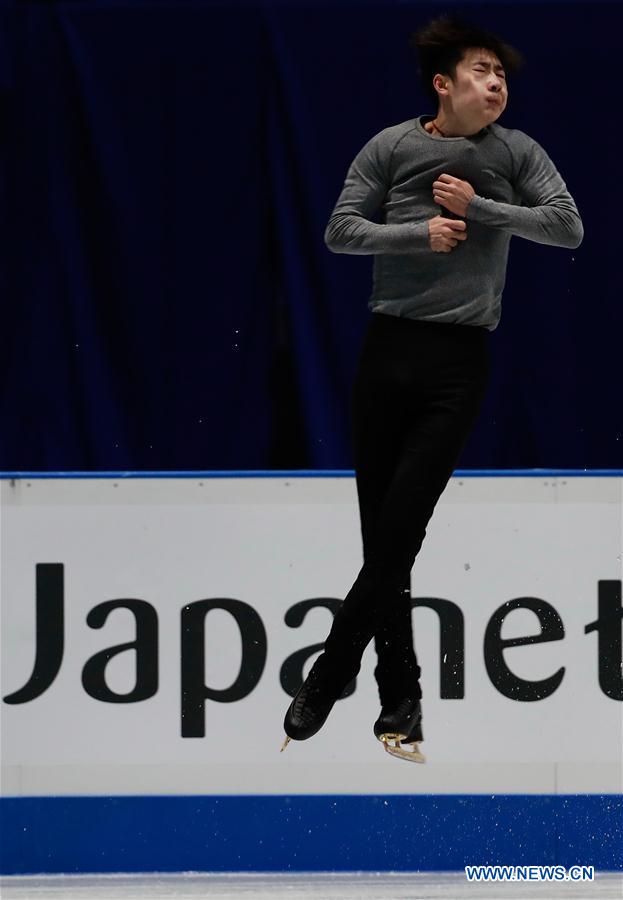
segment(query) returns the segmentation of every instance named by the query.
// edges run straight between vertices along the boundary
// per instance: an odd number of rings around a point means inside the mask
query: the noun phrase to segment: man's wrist
[[[486,208],[487,203],[491,202],[477,194],[474,194],[470,199],[467,205],[465,214],[467,218],[471,214],[473,218],[477,218],[479,212]]]

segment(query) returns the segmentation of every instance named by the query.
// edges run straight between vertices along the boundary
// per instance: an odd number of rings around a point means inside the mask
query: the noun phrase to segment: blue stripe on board
[[[179,478],[293,478],[354,477],[354,470],[225,470],[189,471],[95,471],[37,472],[0,472],[0,479],[88,479]],[[455,470],[453,476],[458,478],[481,477],[623,477],[623,469],[557,469],[535,468],[533,469],[481,469]]]
[[[6,874],[101,872],[250,871],[380,871],[461,870],[468,864],[530,864],[591,865],[600,870],[623,870],[623,795],[537,795],[297,796],[148,796],[3,798],[0,802],[3,824],[0,872]]]

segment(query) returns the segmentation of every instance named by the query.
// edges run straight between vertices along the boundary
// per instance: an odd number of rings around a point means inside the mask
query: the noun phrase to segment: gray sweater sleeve
[[[370,140],[357,155],[348,170],[343,188],[325,230],[324,239],[328,248],[335,253],[364,254],[408,254],[428,244],[428,223],[378,224],[369,220],[381,209],[390,184],[390,163],[394,144],[382,132]]]
[[[574,249],[582,242],[584,232],[582,223],[577,207],[557,169],[545,151],[538,143],[523,132],[516,129],[513,133],[519,145],[519,165],[513,186],[521,199],[521,206],[496,201],[475,195],[469,203],[466,218],[539,243]]]

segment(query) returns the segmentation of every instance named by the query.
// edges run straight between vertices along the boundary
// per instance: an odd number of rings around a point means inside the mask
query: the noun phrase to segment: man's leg
[[[400,457],[381,505],[363,567],[335,617],[331,631],[325,643],[325,660],[320,665],[343,675],[349,669],[351,678],[358,671],[361,654],[374,635],[399,612],[401,589],[405,584],[423,541],[427,526],[438,499],[445,487],[479,410],[486,386],[489,359],[477,354],[463,366],[451,367],[444,378],[433,378],[429,384],[421,386],[407,412],[410,423],[404,439]]]
[[[353,444],[364,561],[371,553],[374,546],[376,529],[384,501],[397,468],[406,436],[405,412],[398,397],[388,400],[386,389],[375,387],[374,380],[366,377],[362,366],[355,381],[353,396]],[[405,685],[410,685],[414,694],[420,697],[419,678],[420,672],[413,644],[410,579],[408,575],[404,584],[397,589],[397,596],[387,602],[395,610],[379,627],[374,636],[377,663],[375,671],[381,706],[391,704],[398,699]]]
[[[336,615],[323,650],[289,708],[284,724],[288,735],[300,741],[317,733],[346,685],[358,673],[364,649],[377,632],[398,613],[402,592],[426,532],[426,528],[438,499],[446,485],[481,404],[488,377],[488,337],[483,329],[412,322],[385,316],[375,325],[374,338],[364,351],[366,377],[361,379],[363,394],[374,406],[369,420],[380,427],[378,446],[382,446],[384,425],[389,428],[388,447],[395,436],[392,424],[402,420],[406,425],[396,465],[373,525],[362,568]],[[386,414],[389,408],[401,416]]]

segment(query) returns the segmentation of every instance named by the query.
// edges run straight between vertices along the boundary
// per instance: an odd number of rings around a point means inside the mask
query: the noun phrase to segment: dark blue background
[[[620,81],[623,18],[620,4],[469,4],[333,3],[6,2],[0,10],[0,101],[2,105],[0,287],[3,299],[0,365],[0,470],[350,468],[350,388],[367,313],[373,258],[330,254],[322,236],[353,156],[375,132],[416,115],[435,112],[420,86],[407,35],[438,13],[456,11],[507,38],[527,56],[527,69],[510,81],[510,100],[499,124],[524,130],[546,147],[577,203],[585,225],[585,241],[575,252],[512,239],[501,325],[493,335],[494,372],[482,416],[459,462],[462,467],[616,468],[622,465],[620,228],[621,204]]]

